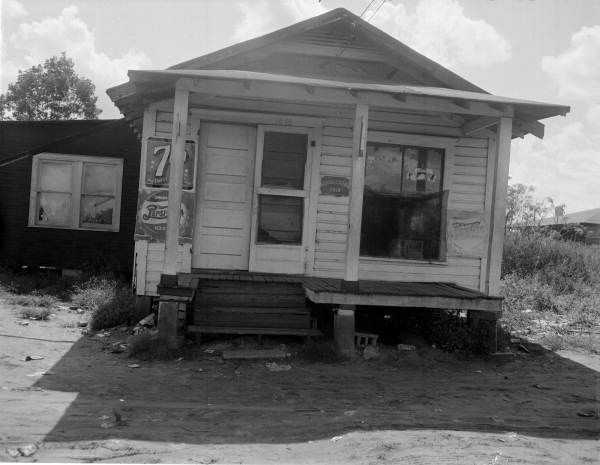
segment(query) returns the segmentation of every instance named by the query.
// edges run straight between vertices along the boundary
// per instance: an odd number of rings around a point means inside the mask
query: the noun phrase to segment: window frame
[[[443,170],[443,175],[439,193],[442,195],[442,200],[440,232],[440,251],[438,259],[413,259],[401,257],[381,257],[361,255],[359,249],[359,260],[371,262],[404,263],[408,264],[421,263],[447,265],[447,213],[450,189],[452,182],[452,171],[455,148],[458,138],[383,132],[384,131],[368,131],[367,136],[367,144],[372,142],[377,143],[424,148],[431,148],[444,150],[444,158],[442,166]]]
[[[122,192],[123,158],[117,158],[79,155],[44,152],[32,156],[32,163],[28,227],[90,231],[115,232],[120,231],[120,215]],[[70,222],[65,224],[41,224],[37,222],[38,202],[38,194],[42,191],[40,187],[40,168],[44,162],[57,162],[68,163],[72,166],[71,189],[71,201]],[[113,209],[112,224],[108,225],[83,226],[81,219],[81,206],[83,198],[87,195],[94,195],[84,193],[84,164],[110,165],[115,167],[115,185],[114,198],[115,204]]]

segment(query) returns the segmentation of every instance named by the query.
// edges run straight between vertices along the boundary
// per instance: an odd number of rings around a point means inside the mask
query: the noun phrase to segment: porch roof
[[[389,84],[362,82],[347,82],[278,74],[238,70],[193,70],[169,69],[167,70],[130,70],[128,74],[130,79],[130,83],[159,83],[175,85],[176,81],[181,78],[188,78],[242,81],[259,81],[273,83],[281,83],[305,86],[338,89],[342,89],[352,92],[366,91],[397,95],[408,95],[448,99],[452,101],[477,102],[499,105],[509,105],[514,107],[516,118],[526,120],[538,120],[559,115],[566,115],[570,110],[569,106],[554,104],[494,95],[485,93],[446,88],[395,84]]]

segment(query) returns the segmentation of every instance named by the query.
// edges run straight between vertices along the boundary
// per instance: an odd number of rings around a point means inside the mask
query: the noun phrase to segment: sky
[[[160,69],[272,31],[341,6],[357,14],[404,43],[493,94],[570,105],[572,110],[566,117],[556,117],[542,121],[546,126],[546,137],[540,140],[531,135],[513,140],[510,169],[511,182],[534,186],[537,201],[551,197],[556,204],[566,204],[566,213],[600,207],[600,50],[600,0],[385,0],[270,0],[0,0],[1,48],[0,92],[5,92],[9,83],[15,81],[17,73],[64,51],[75,63],[76,72],[95,82],[102,119],[120,117],[119,112],[105,93],[107,88],[127,81],[127,69]]]

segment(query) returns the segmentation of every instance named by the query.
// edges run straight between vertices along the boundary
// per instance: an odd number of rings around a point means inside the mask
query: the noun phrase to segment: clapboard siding
[[[173,113],[168,111],[158,110],[156,113],[156,117],[154,126],[154,130],[156,135],[161,135],[170,137],[172,133],[173,125]],[[186,133],[187,137],[192,135],[192,127],[191,118],[188,117],[187,128]]]
[[[147,243],[146,248],[147,254],[144,261],[141,257],[136,257],[140,266],[145,266],[145,271],[140,274],[146,278],[142,288],[142,283],[138,283],[138,294],[141,294],[140,289],[144,289],[143,295],[157,296],[157,287],[160,281],[164,262],[164,256],[165,244],[160,242],[155,242],[151,243]],[[191,244],[184,244],[178,246],[177,272],[191,272]]]

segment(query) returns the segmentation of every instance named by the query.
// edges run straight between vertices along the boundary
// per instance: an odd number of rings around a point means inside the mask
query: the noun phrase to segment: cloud
[[[487,22],[467,17],[462,6],[455,0],[421,0],[413,13],[408,12],[403,3],[385,3],[373,18],[373,24],[429,58],[449,67],[476,66],[484,67],[496,63],[507,61],[511,53],[509,43]],[[370,18],[369,11],[364,17]]]
[[[235,28],[234,37],[236,41],[246,40],[260,35],[265,34],[297,22],[326,12],[328,10],[315,0],[279,0],[275,1],[265,0],[242,1],[239,6],[243,14],[243,19],[239,25]]]
[[[595,127],[582,121],[569,121],[562,119],[554,119],[547,122],[547,135],[543,141],[527,135],[523,140],[513,140],[510,169],[511,181],[535,186],[537,198],[551,197],[558,203],[565,203],[569,212],[598,207],[596,180],[600,178],[600,157],[598,157],[598,148],[600,144],[600,123],[596,122]]]
[[[242,21],[236,28],[234,35],[237,41],[245,40],[254,37],[271,32],[280,28],[323,13],[328,10],[313,0],[282,0],[275,2],[267,0],[259,0],[250,2],[246,1],[241,2],[239,6],[244,16]]]
[[[541,65],[543,70],[550,76],[557,86],[560,97],[585,100],[591,98],[600,100],[600,24],[590,27],[584,27],[572,36],[569,47],[563,52],[557,56],[547,56],[542,59]]]
[[[28,16],[28,12],[24,5],[20,2],[16,0],[3,0],[1,5],[2,15],[3,16],[8,19],[15,19],[23,17]]]
[[[51,56],[66,52],[67,56],[74,60],[76,71],[81,75],[91,79],[96,86],[96,92],[99,107],[103,109],[103,117],[118,117],[118,112],[105,93],[106,88],[127,81],[127,69],[148,67],[151,61],[144,52],[129,49],[118,56],[110,56],[97,49],[95,36],[83,19],[78,16],[78,10],[76,6],[70,6],[63,9],[58,16],[45,18],[39,21],[21,23],[10,37],[10,42],[13,48],[21,51],[21,57],[18,65],[21,69],[30,67],[40,63]],[[16,75],[9,80],[13,81]]]

